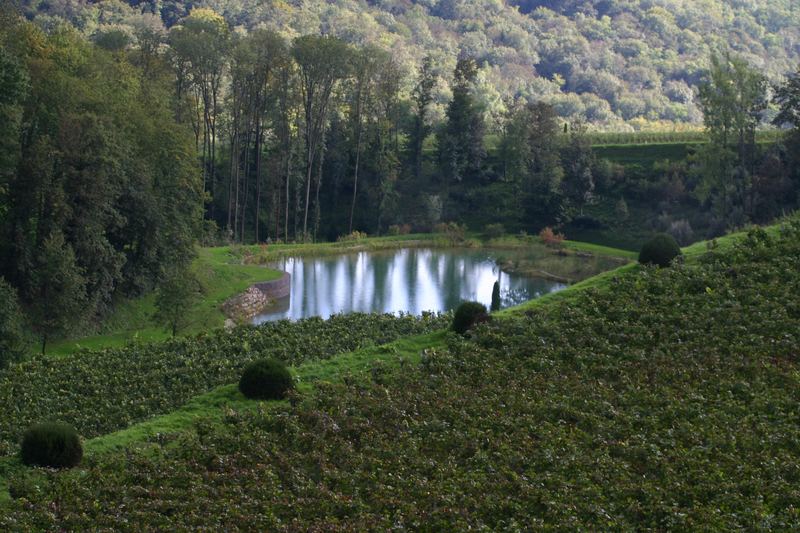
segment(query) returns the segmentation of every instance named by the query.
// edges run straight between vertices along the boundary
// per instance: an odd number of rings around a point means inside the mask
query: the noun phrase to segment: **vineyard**
[[[714,248],[670,269],[638,268],[606,276],[602,290],[589,288],[480,327],[469,338],[454,336],[423,350],[420,364],[375,368],[361,376],[321,384],[292,401],[274,407],[226,412],[222,427],[198,423],[195,430],[125,451],[94,456],[80,469],[14,483],[13,500],[0,525],[8,530],[97,529],[168,530],[182,528],[306,531],[520,529],[790,530],[800,528],[800,429],[798,425],[800,316],[800,222],[797,218],[774,231],[753,230],[733,247]],[[263,349],[278,339],[257,341],[258,333],[251,337],[208,342],[229,358]],[[356,343],[356,328],[342,322],[328,333],[350,337],[326,350],[301,350],[315,358]],[[442,322],[416,323],[406,317],[405,328],[422,330]],[[378,325],[365,328],[376,342],[382,341]],[[285,357],[304,345],[275,349]]]
[[[675,144],[707,143],[708,137],[707,131],[700,129],[681,131],[647,131],[625,132],[609,132],[595,131],[587,134],[592,145],[599,147],[613,145],[624,145]],[[759,143],[768,143],[780,140],[782,131],[769,129],[758,131],[756,136]]]
[[[368,346],[383,344],[402,337],[435,331],[446,326],[446,316],[429,315],[421,317],[368,314],[334,315],[328,321],[315,318],[294,322],[284,321],[269,323],[256,328],[244,327],[228,332],[217,330],[210,334],[158,343],[131,344],[127,347],[85,352],[63,359],[39,358],[10,368],[0,374],[0,457],[15,453],[20,435],[31,424],[48,419],[62,420],[75,426],[83,437],[92,437],[125,428],[132,424],[176,409],[195,396],[205,393],[218,386],[237,381],[242,368],[253,359],[267,357],[278,358],[291,365],[328,358]]]

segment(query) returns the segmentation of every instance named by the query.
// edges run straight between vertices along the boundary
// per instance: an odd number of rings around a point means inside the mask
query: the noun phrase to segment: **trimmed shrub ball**
[[[458,306],[455,312],[452,326],[452,330],[459,334],[464,334],[475,325],[489,320],[486,307],[482,304],[478,302],[464,302]]]
[[[24,464],[31,466],[42,466],[56,468],[68,468],[78,465],[82,459],[83,451],[79,435],[74,428],[67,424],[59,422],[45,422],[31,427],[24,434],[21,447],[21,458]]]
[[[661,267],[668,267],[673,259],[681,255],[681,251],[679,246],[675,239],[670,235],[666,234],[658,234],[645,244],[642,248],[639,255],[639,263],[644,264],[657,265]]]
[[[246,367],[239,382],[239,389],[246,397],[251,399],[272,400],[283,399],[288,391],[293,388],[293,378],[287,367],[280,361],[272,359],[254,361]]]

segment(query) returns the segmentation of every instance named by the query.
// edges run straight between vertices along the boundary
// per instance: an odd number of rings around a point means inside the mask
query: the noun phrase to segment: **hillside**
[[[35,2],[24,0],[25,12],[46,27],[53,27],[60,18],[68,19],[88,35],[100,37],[118,28],[133,35],[141,27],[173,26],[194,7],[210,7],[222,14],[236,31],[264,27],[276,29],[288,37],[311,33],[330,33],[357,44],[374,43],[391,50],[406,70],[411,72],[425,55],[430,54],[441,77],[438,100],[440,114],[449,95],[448,81],[459,53],[474,56],[482,65],[480,91],[490,114],[503,111],[503,99],[512,96],[551,102],[564,117],[580,117],[618,129],[623,120],[638,128],[652,126],[654,121],[701,122],[695,91],[711,54],[732,51],[776,82],[794,70],[800,58],[800,12],[791,0],[754,0],[749,2],[660,0],[654,2],[617,0],[556,2],[540,0],[510,2],[490,0],[450,0],[413,2],[408,0],[349,0],[333,2],[318,0],[210,0],[202,1],[118,2]]]
[[[206,419],[185,418],[182,431],[154,432],[89,441],[92,453],[84,467],[60,474],[16,471],[11,484],[12,496],[0,525],[11,530],[120,528],[146,530],[200,527],[281,531],[390,529],[466,529],[513,530],[528,527],[575,529],[764,529],[793,530],[799,526],[797,397],[800,392],[797,355],[800,326],[800,222],[794,217],[776,226],[687,248],[685,262],[668,269],[629,267],[527,306],[479,328],[469,338],[441,334],[413,337],[395,344],[331,358],[328,366],[295,369],[302,378],[300,393],[284,403],[247,402],[229,386],[193,406],[205,406]],[[319,341],[291,336],[322,358],[347,345],[335,340],[342,322]],[[253,350],[271,350],[269,336],[249,335]],[[231,336],[228,353],[252,355]],[[380,330],[359,319],[353,324],[374,334]],[[392,329],[431,327],[411,321]],[[288,350],[288,361],[303,363]],[[200,370],[186,368],[187,378]]]

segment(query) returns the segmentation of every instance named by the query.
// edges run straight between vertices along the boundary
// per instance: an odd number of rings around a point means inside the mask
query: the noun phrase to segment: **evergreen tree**
[[[0,219],[1,221],[7,206],[6,192],[19,160],[19,130],[23,109],[22,104],[28,89],[28,83],[27,74],[18,61],[6,48],[0,45]]]
[[[561,153],[561,159],[564,170],[564,177],[561,185],[561,189],[565,197],[569,201],[570,205],[582,215],[584,206],[591,201],[595,187],[593,168],[595,164],[595,157],[589,140],[586,134],[586,129],[584,125],[579,123],[574,123],[570,128],[570,132]]]
[[[87,315],[86,298],[86,280],[81,269],[77,263],[75,254],[70,244],[66,242],[62,233],[54,230],[44,241],[37,255],[30,278],[28,295],[30,320],[33,331],[37,333],[41,343],[41,353],[45,354],[47,343],[50,339],[62,337],[70,333]]]
[[[500,286],[499,281],[496,281],[493,286],[491,305],[491,311],[494,312],[500,310],[501,304],[500,290]]]
[[[417,80],[412,93],[412,100],[414,107],[413,125],[409,134],[409,159],[415,180],[419,181],[422,177],[423,157],[423,150],[425,141],[430,134],[432,129],[429,120],[429,108],[433,99],[433,91],[437,82],[437,77],[433,69],[433,59],[427,55],[423,60],[418,72]]]
[[[18,301],[16,291],[0,276],[0,369],[15,361],[19,360],[24,352],[23,316]]]
[[[477,63],[474,58],[460,58],[457,63],[454,74],[453,89],[453,98],[448,106],[445,123],[438,137],[441,172],[446,186],[456,182],[468,182],[475,183],[481,175],[481,167],[486,154],[484,146],[485,125],[482,111],[474,94],[474,86],[478,71]]]
[[[508,200],[507,210],[521,213],[526,225],[535,227],[550,224],[559,215],[561,202],[559,189],[564,173],[560,153],[562,138],[556,115],[552,107],[544,103],[513,105],[504,125],[499,151],[503,166],[502,176],[505,181],[515,184],[516,194]]]

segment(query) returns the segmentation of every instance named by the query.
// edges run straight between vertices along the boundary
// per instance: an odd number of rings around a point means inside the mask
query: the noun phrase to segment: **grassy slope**
[[[228,385],[198,397],[178,411],[129,428],[125,430],[86,441],[86,450],[89,455],[114,451],[152,438],[156,435],[192,429],[199,418],[214,425],[221,422],[229,410],[243,410],[259,408],[260,403],[245,400],[237,391],[235,385]],[[436,349],[445,347],[446,334],[441,332],[401,340],[385,346],[371,348],[343,355],[333,360],[303,365],[293,370],[300,384],[301,391],[308,391],[316,383],[322,381],[341,381],[344,376],[364,374],[377,364],[396,366],[418,361],[423,349]],[[576,296],[581,291],[591,287],[601,289],[608,287],[610,278],[626,274],[639,268],[634,264],[629,264],[612,271],[604,273],[562,291],[502,312],[497,315],[502,317],[534,308],[541,308]],[[731,247],[736,239],[742,236],[742,231],[716,240],[711,243],[699,242],[684,249],[685,260],[691,264],[712,246],[723,251]],[[779,227],[773,226],[766,229],[769,234],[777,234]]]
[[[255,402],[247,399],[239,392],[236,383],[219,387],[212,391],[197,397],[179,410],[117,432],[85,441],[85,450],[88,454],[103,453],[120,449],[138,442],[142,442],[157,435],[178,432],[192,427],[195,422],[201,419],[206,423],[220,422],[228,409],[241,410],[255,409],[261,405],[276,406],[282,402]],[[421,351],[429,347],[443,345],[445,331],[398,340],[386,345],[372,347],[341,355],[331,359],[304,364],[292,369],[300,392],[309,392],[317,383],[341,381],[347,375],[358,375],[369,370],[376,365],[392,367],[419,362]]]
[[[570,286],[561,291],[548,294],[515,307],[502,310],[497,315],[502,316],[517,314],[533,309],[544,307],[553,303],[574,298],[581,291],[591,288],[603,290],[609,287],[610,280],[614,278],[639,269],[638,263],[630,263],[616,269],[608,271]],[[747,232],[743,230],[709,241],[700,241],[682,249],[685,261],[691,263],[707,252],[711,245],[721,252],[731,248],[735,242],[745,236]],[[774,236],[778,234],[780,226],[774,225],[765,228],[767,233]],[[633,258],[639,255],[630,251],[628,257]],[[580,243],[581,247],[592,248],[584,243]]]
[[[199,419],[213,424],[219,423],[228,411],[254,408],[259,404],[247,400],[239,393],[235,384],[229,384],[197,397],[180,409],[173,412],[130,427],[126,429],[86,441],[85,448],[87,455],[112,452],[122,448],[144,442],[157,436],[191,430]],[[306,364],[292,370],[299,382],[301,390],[308,390],[315,382],[340,380],[345,375],[363,373],[376,364],[398,365],[401,360],[411,363],[418,361],[423,349],[439,349],[445,347],[445,331],[439,333],[406,338],[388,345],[371,348],[339,356],[334,359]],[[557,293],[552,293],[518,307],[502,311],[497,316],[506,316],[532,307],[546,306],[572,296],[578,291],[591,287],[603,287],[612,276],[634,268],[635,264],[629,264],[612,271],[600,274]],[[634,252],[572,241],[565,241],[565,248],[629,259],[635,256]],[[337,248],[335,243],[329,244],[275,246],[277,253],[290,250],[308,252]],[[15,458],[0,466],[0,484],[5,488],[8,484],[3,479],[25,470]],[[493,245],[508,247],[521,246],[523,241],[512,236],[495,241]],[[222,256],[229,253],[228,248],[215,248],[203,252]],[[403,239],[368,239],[372,242],[408,242]],[[0,494],[0,504],[10,497],[5,489]],[[337,246],[340,253],[343,246]]]
[[[205,297],[188,311],[192,319],[192,324],[184,333],[191,334],[220,327],[224,324],[225,317],[220,310],[220,304],[230,297],[242,292],[254,283],[280,278],[280,272],[255,265],[243,265],[230,255],[228,248],[200,248],[192,267],[206,288]],[[151,293],[143,297],[119,303],[99,334],[83,338],[66,340],[52,344],[47,353],[53,355],[66,355],[82,348],[92,349],[121,346],[133,339],[152,341],[167,339],[168,335],[165,329],[153,324],[150,318],[154,311],[155,295]]]
[[[207,393],[196,397],[178,410],[109,434],[84,441],[84,456],[89,458],[102,454],[116,452],[128,447],[154,440],[163,435],[174,435],[194,429],[198,421],[211,426],[220,425],[228,412],[253,410],[265,406],[272,408],[280,407],[284,402],[261,402],[248,400],[240,393],[235,383],[218,387]],[[339,382],[347,376],[358,377],[378,365],[387,368],[419,363],[421,351],[429,347],[443,346],[446,332],[442,331],[436,333],[414,336],[384,345],[372,347],[340,355],[332,359],[303,364],[291,370],[296,379],[299,392],[308,392],[319,382]],[[17,457],[0,459],[0,506],[9,503],[8,480],[20,476],[38,476],[39,472],[26,468]]]
[[[252,408],[258,405],[242,397],[234,383],[217,388],[192,400],[179,410],[130,427],[126,429],[86,441],[85,448],[87,456],[99,453],[105,453],[148,440],[159,435],[191,430],[197,420],[202,419],[214,423],[220,421],[230,409]],[[367,349],[339,356],[334,359],[306,364],[294,369],[302,390],[306,390],[316,382],[340,380],[343,375],[362,373],[377,363],[396,365],[401,360],[412,362],[418,361],[421,351],[427,348],[440,348],[444,346],[445,332],[411,337],[387,345]],[[231,287],[246,287],[252,282],[248,276],[260,277],[264,272],[263,267],[232,265],[228,262],[232,251],[229,247],[202,249],[196,267],[210,269],[207,276],[221,282],[214,292],[221,302]],[[271,253],[301,255],[316,253],[344,253],[355,248],[372,250],[413,245],[417,243],[432,244],[442,237],[433,234],[369,239],[356,243],[328,243],[312,245],[275,245],[268,248]],[[565,240],[564,246],[568,249],[632,260],[636,254],[629,251]],[[6,479],[25,470],[16,458],[0,463],[0,503],[9,499]],[[146,316],[153,304],[142,299],[137,305],[129,304],[114,315],[116,320]],[[105,346],[124,343],[129,338],[124,331],[116,335],[99,336],[79,343],[84,347],[91,347],[93,343]],[[488,247],[513,248],[529,245],[529,241],[511,236],[487,242]],[[576,289],[601,284],[608,277],[605,273],[575,285]],[[219,305],[206,302],[196,313],[212,317]],[[157,340],[163,333],[151,327],[151,338],[141,334],[140,339]],[[548,302],[560,300],[559,292],[540,298]],[[241,254],[241,250],[233,250],[233,254]]]

